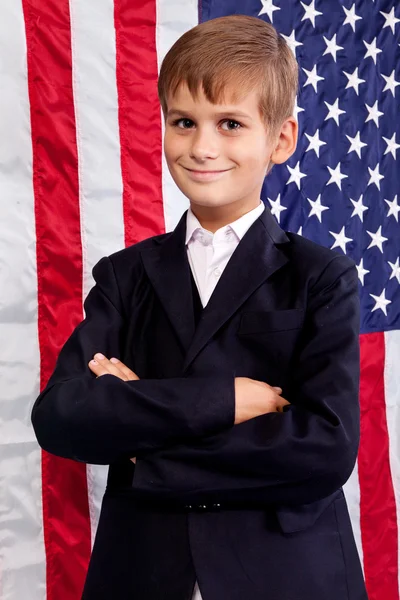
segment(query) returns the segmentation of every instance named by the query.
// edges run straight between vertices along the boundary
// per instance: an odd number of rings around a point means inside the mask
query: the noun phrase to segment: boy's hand
[[[125,381],[139,380],[139,377],[130,369],[120,361],[113,357],[109,360],[100,353],[96,353],[93,360],[88,363],[90,370],[98,377],[107,374],[112,374]]]
[[[291,404],[281,396],[283,390],[278,387],[273,387],[264,382],[244,377],[237,377],[235,380],[235,419],[234,424],[239,424],[255,417],[272,412],[283,412],[283,406]]]
[[[118,377],[124,381],[139,380],[140,378],[130,369],[120,361],[113,357],[109,360],[100,353],[96,353],[94,356],[94,360],[91,360],[88,365],[91,371],[98,377],[107,374],[112,374]],[[134,463],[136,463],[136,457],[129,459]]]

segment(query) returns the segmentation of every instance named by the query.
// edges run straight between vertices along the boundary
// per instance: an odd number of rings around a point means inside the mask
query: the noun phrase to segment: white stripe
[[[78,149],[81,226],[83,253],[83,299],[94,284],[91,272],[93,267],[103,256],[108,255],[124,247],[124,228],[122,195],[123,189],[121,172],[118,115],[118,100],[116,78],[116,56],[113,0],[98,0],[94,3],[70,0],[70,9],[74,99]],[[108,470],[107,466],[87,465],[87,474],[92,535],[92,545],[96,533],[103,494]]]
[[[362,541],[361,536],[360,513],[360,490],[358,472],[358,463],[356,463],[355,467],[349,479],[343,487],[350,516],[352,527],[357,548],[361,564],[364,572]]]
[[[36,239],[32,177],[32,148],[27,73],[25,27],[21,2],[17,0],[3,0],[0,21],[0,153],[0,336],[0,477],[0,594],[2,599],[23,600],[44,600],[46,593],[46,572],[42,514],[41,453],[32,428],[30,418],[33,402],[39,393],[39,366],[36,252]]]
[[[198,24],[198,4],[197,0],[156,0],[157,20],[157,25],[156,36],[158,67],[159,73],[162,60],[167,52],[179,37],[184,33]],[[189,200],[180,190],[176,185],[171,176],[165,159],[164,152],[162,152],[162,188],[164,209],[165,227],[167,232],[173,230],[178,222],[183,213],[189,207]],[[160,110],[160,115],[162,126],[162,138],[164,141],[164,122],[161,109]]]
[[[400,521],[400,364],[400,331],[393,331],[385,332],[385,369],[384,374],[385,390],[386,412],[389,442],[389,459],[396,504],[396,512],[398,528]],[[400,558],[400,532],[398,538],[398,555]]]

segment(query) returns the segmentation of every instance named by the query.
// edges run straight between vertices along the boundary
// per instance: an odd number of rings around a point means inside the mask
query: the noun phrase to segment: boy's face
[[[259,205],[261,189],[271,158],[275,164],[285,162],[295,150],[297,139],[297,123],[293,117],[286,120],[275,140],[270,139],[259,113],[258,102],[258,92],[254,91],[235,104],[211,104],[205,97],[202,88],[197,101],[191,96],[186,84],[182,84],[175,95],[168,97],[168,112],[165,121],[164,151],[169,170],[176,184],[188,198],[196,213],[210,216],[209,208],[218,213],[244,214]]]

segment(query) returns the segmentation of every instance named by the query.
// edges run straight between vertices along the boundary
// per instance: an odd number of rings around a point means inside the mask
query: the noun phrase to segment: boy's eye
[[[193,120],[186,118],[182,118],[174,121],[173,120],[172,126],[177,127],[182,129],[186,129],[190,128],[191,124],[193,124]],[[235,131],[241,128],[242,126],[240,123],[234,120],[230,119],[226,119],[221,122],[224,123],[228,123],[229,125],[233,124],[236,126],[232,128],[225,129],[225,131]],[[182,127],[179,127],[179,123],[183,123],[186,124]]]
[[[234,120],[228,119],[223,122],[225,123],[234,124],[238,126],[239,127],[235,127],[232,129],[227,129],[230,130],[237,130],[242,127],[240,123]]]
[[[178,119],[174,121],[173,122],[172,124],[174,127],[178,127],[178,124],[182,122],[183,123],[185,123],[185,126],[182,128],[186,129],[187,128],[186,125],[187,124],[189,123],[190,124],[194,122],[187,118],[180,118],[182,119]],[[181,128],[183,127],[179,127]]]

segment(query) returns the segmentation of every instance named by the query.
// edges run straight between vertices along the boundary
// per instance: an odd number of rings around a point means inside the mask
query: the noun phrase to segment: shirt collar
[[[231,228],[235,233],[240,241],[241,240],[249,228],[262,213],[266,209],[264,204],[260,199],[260,204],[256,207],[235,221],[220,229]],[[206,231],[201,225],[189,206],[187,213],[186,226],[186,237],[185,242],[187,245],[194,233],[198,229]]]

